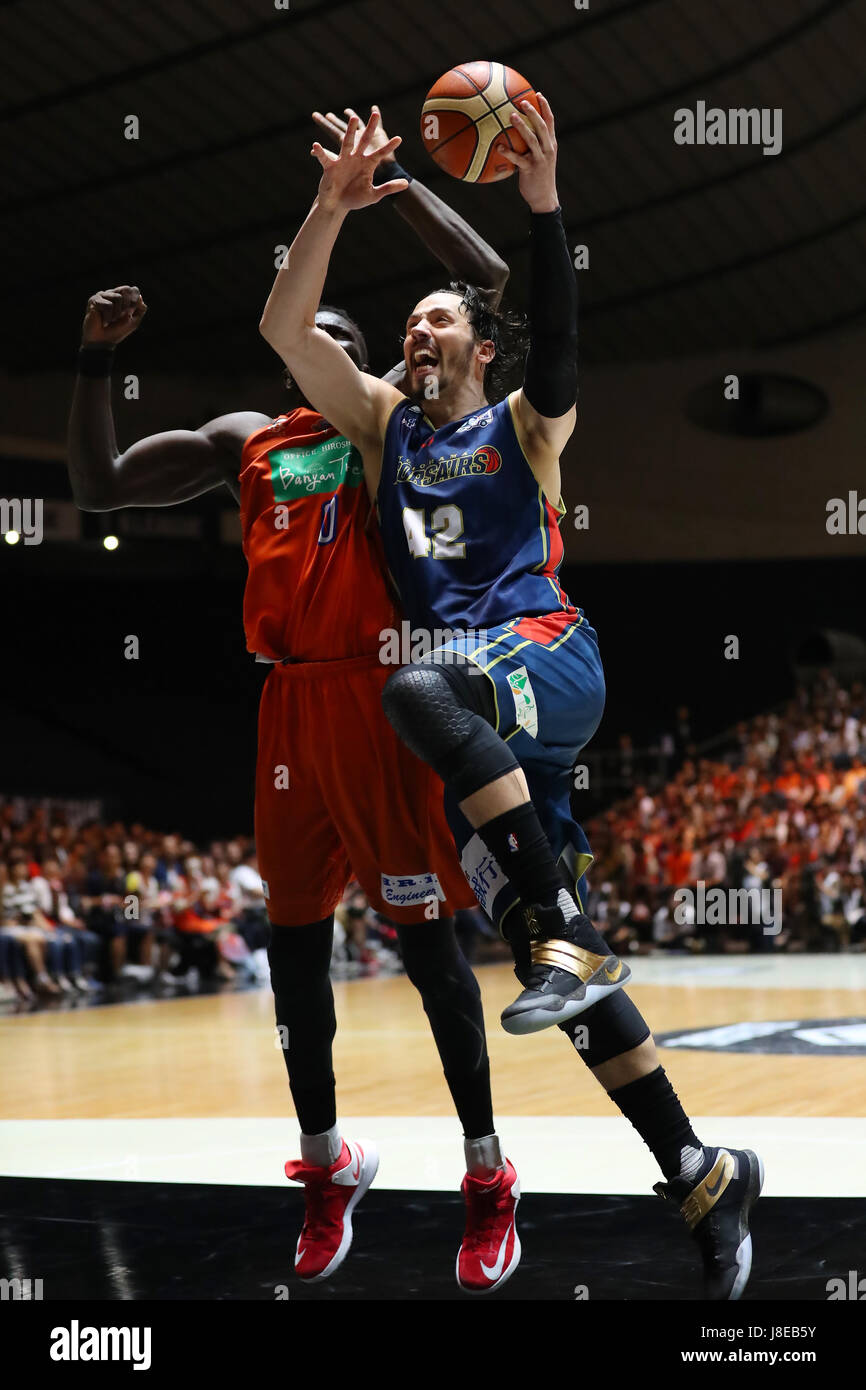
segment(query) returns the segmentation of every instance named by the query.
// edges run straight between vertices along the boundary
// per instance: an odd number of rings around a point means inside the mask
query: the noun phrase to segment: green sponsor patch
[[[302,447],[287,447],[270,451],[268,455],[275,500],[288,501],[312,494],[333,492],[343,481],[353,487],[358,486],[363,477],[363,464],[360,454],[344,436],[337,436],[322,442]]]

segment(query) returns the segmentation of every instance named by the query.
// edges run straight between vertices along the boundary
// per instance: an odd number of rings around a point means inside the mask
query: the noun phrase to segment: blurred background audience
[[[866,948],[866,692],[859,682],[846,687],[825,671],[782,709],[739,724],[700,753],[692,739],[690,711],[681,707],[653,750],[637,751],[624,733],[613,755],[618,786],[627,792],[585,824],[595,855],[587,910],[619,953],[861,950]],[[268,918],[253,840],[246,835],[198,847],[182,835],[100,818],[78,804],[8,798],[0,802],[0,1002],[72,1000],[105,990],[112,999],[145,988],[158,994],[268,982]],[[352,882],[335,914],[333,972],[340,979],[402,969],[396,933]],[[465,955],[474,963],[509,958],[509,951],[479,908],[458,914],[457,930]],[[726,906],[720,916],[700,911],[701,892],[722,889]],[[748,896],[780,908],[770,931],[756,909],[743,910]]]

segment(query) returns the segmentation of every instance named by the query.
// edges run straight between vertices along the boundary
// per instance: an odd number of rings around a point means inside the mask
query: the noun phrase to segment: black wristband
[[[412,177],[399,164],[396,160],[389,159],[382,162],[375,169],[373,176],[373,185],[377,186],[394,179],[406,179],[411,185]]]
[[[111,376],[114,354],[114,347],[103,345],[86,346],[82,345],[78,351],[77,369],[80,376],[88,378],[107,378]]]

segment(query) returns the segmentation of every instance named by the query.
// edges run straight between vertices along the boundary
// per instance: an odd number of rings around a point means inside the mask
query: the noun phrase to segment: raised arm
[[[345,351],[326,333],[316,327],[315,321],[333,248],[348,211],[368,206],[403,188],[406,180],[389,181],[377,187],[372,184],[375,167],[400,144],[398,136],[377,150],[370,146],[380,118],[375,107],[365,128],[356,117],[350,119],[337,156],[329,153],[316,142],[312,150],[324,170],[315,202],[279,270],[260,323],[262,335],[286,363],[295,382],[317,411],[357,446],[369,467],[379,451],[388,414],[401,396],[393,386],[357,369]],[[368,486],[375,486],[368,470]]]
[[[246,437],[269,421],[267,416],[254,412],[238,412],[213,419],[196,431],[176,430],[145,437],[122,452],[117,447],[112,407],[110,375],[116,346],[137,329],[147,309],[137,286],[122,286],[100,292],[89,299],[83,327],[78,371],[68,425],[68,472],[75,502],[84,511],[108,511],[124,507],[174,505],[226,483],[237,499],[241,451]]]
[[[529,145],[523,156],[507,150],[505,154],[519,169],[519,190],[531,209],[530,250],[530,341],[523,386],[511,398],[521,443],[539,482],[553,502],[560,500],[559,457],[576,424],[577,370],[577,291],[574,271],[568,249],[556,188],[556,144],[553,114],[545,98],[539,93],[540,116],[527,101],[521,104],[526,115],[514,115],[512,119]]]
[[[498,307],[509,275],[509,267],[496,252],[466,221],[416,178],[411,177],[393,158],[383,160],[374,173],[374,184],[405,178],[408,186],[401,192],[388,198],[388,202],[413,230],[425,246],[447,270],[451,276],[476,286],[494,308]],[[339,143],[345,134],[346,122],[332,112],[324,114],[313,112],[315,121]],[[391,143],[380,125],[373,141],[376,147]],[[350,107],[344,111],[349,118],[358,116]]]

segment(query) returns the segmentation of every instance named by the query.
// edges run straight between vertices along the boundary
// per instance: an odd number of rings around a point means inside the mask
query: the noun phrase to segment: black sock
[[[679,1176],[682,1168],[682,1149],[686,1147],[702,1151],[703,1147],[693,1131],[689,1120],[663,1068],[659,1066],[652,1072],[636,1080],[609,1092],[609,1097],[636,1129],[653,1154],[667,1179]],[[703,1156],[699,1167],[704,1167]]]
[[[447,1083],[466,1138],[481,1138],[494,1133],[489,1067],[482,1006],[478,983],[457,942],[452,918],[435,922],[397,926],[400,949],[408,977],[418,990],[433,1033]]]
[[[273,926],[268,951],[276,1014],[291,1091],[301,1132],[307,1135],[321,1134],[336,1125],[335,1081],[332,1063],[332,1044],[336,1029],[333,994],[329,975],[333,932],[333,918],[302,926]]]
[[[555,907],[563,884],[561,876],[536,811],[530,801],[501,814],[477,828],[478,835],[494,856],[516,889],[523,906]]]

